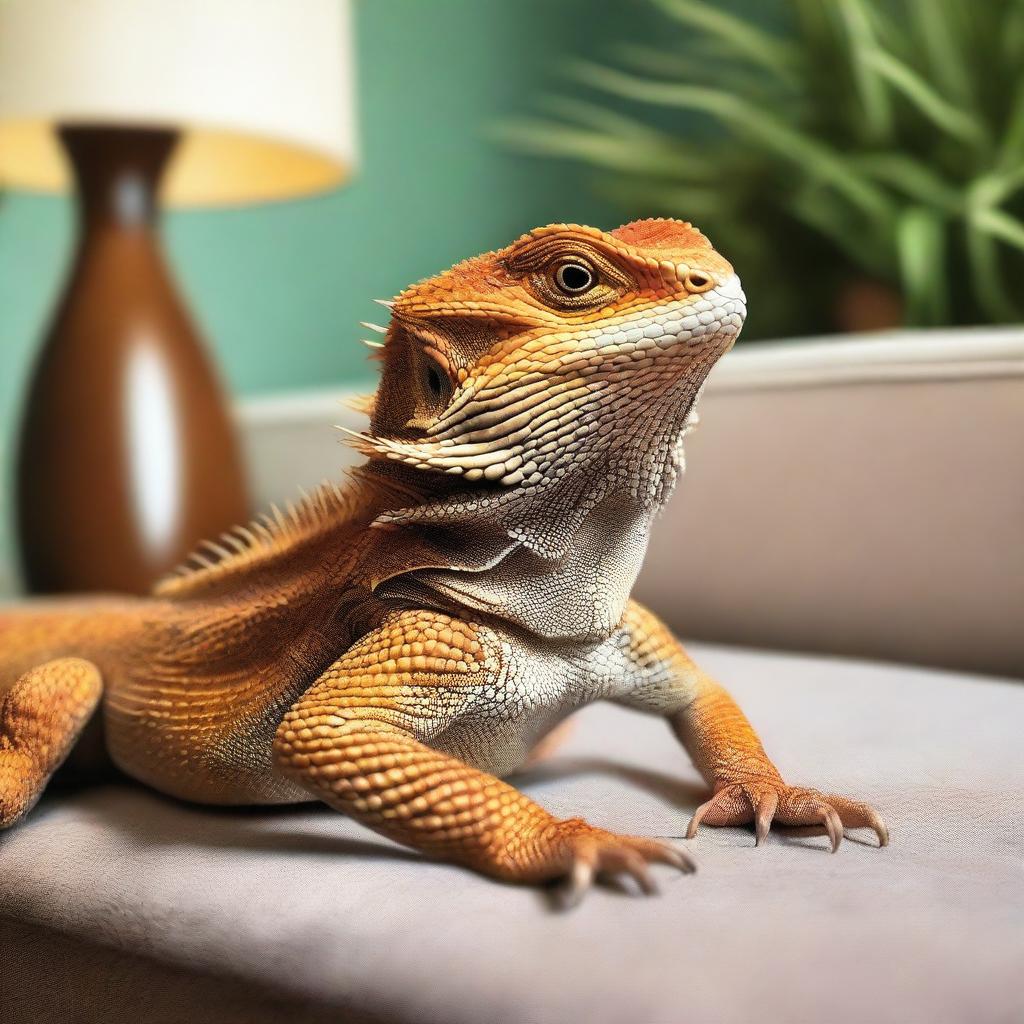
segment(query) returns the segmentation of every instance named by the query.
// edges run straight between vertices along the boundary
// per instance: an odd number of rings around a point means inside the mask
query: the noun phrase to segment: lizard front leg
[[[638,709],[664,715],[713,791],[711,798],[697,809],[688,827],[688,838],[692,838],[700,825],[729,826],[754,822],[758,845],[765,838],[773,821],[788,825],[822,825],[828,833],[834,852],[839,846],[844,828],[873,828],[882,847],[888,843],[888,830],[878,813],[866,803],[787,784],[765,752],[759,738],[735,701],[720,685],[699,669],[664,625],[654,615],[632,600],[627,609],[615,643],[624,660],[621,689],[612,699]]]
[[[530,716],[509,665],[503,662],[503,644],[493,628],[467,623],[434,611],[398,612],[348,650],[295,704],[281,723],[274,742],[275,765],[312,794],[387,837],[435,857],[457,862],[501,880],[530,883],[569,876],[571,898],[578,898],[597,875],[621,873],[632,876],[646,892],[654,890],[647,864],[658,861],[691,871],[690,859],[674,848],[651,838],[618,836],[577,819],[560,820],[477,764],[498,764],[509,748],[529,749]]]

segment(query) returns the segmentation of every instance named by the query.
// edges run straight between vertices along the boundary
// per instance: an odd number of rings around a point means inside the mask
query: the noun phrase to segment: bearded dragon
[[[662,622],[630,598],[653,519],[683,471],[683,440],[708,371],[734,343],[745,317],[745,297],[731,265],[687,222],[652,218],[607,232],[568,223],[538,228],[504,249],[468,260],[386,302],[391,315],[377,354],[384,364],[368,431],[350,438],[367,459],[344,486],[325,485],[300,503],[224,535],[144,599],[48,600],[0,615],[0,826],[10,826],[28,811],[93,719],[102,722],[108,756],[127,774],[172,796],[212,804],[270,804],[317,799],[399,843],[506,881],[533,883],[562,877],[575,900],[597,879],[620,875],[653,892],[653,862],[691,871],[691,857],[665,841],[613,833],[578,818],[559,820],[504,780],[560,721],[590,701],[607,700],[665,718],[713,790],[687,828],[753,823],[760,844],[773,823],[823,825],[835,851],[845,828],[872,827],[884,846],[888,835],[879,814],[861,802],[785,783],[729,693],[694,664]]]

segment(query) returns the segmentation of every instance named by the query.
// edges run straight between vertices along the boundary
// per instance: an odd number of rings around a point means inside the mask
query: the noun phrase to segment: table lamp
[[[249,516],[242,463],[218,380],[167,272],[155,232],[159,202],[211,206],[280,200],[335,187],[351,173],[355,148],[348,3],[341,0],[0,0],[0,186],[55,191],[75,183],[81,234],[73,265],[32,378],[18,453],[18,523],[26,584],[32,591],[103,590],[143,592],[205,537],[213,537]]]

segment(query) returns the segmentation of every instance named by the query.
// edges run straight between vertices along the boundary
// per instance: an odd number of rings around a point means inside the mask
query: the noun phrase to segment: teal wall
[[[536,97],[558,82],[564,53],[600,55],[638,9],[628,0],[356,0],[357,47],[362,159],[357,178],[341,191],[307,200],[234,210],[170,212],[163,230],[172,265],[218,360],[229,388],[237,394],[373,380],[356,321],[379,319],[382,311],[371,302],[469,255],[501,245],[538,223],[570,219],[607,225],[614,215],[590,197],[575,168],[516,157],[489,142],[487,133],[502,116],[528,110]],[[0,197],[0,430],[5,516],[0,521],[0,562],[9,537],[10,454],[29,367],[69,258],[75,224],[67,199],[9,194]]]

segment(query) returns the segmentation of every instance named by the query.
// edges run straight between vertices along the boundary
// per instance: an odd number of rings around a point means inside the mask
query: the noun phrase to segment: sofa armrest
[[[1024,672],[1024,330],[914,331],[845,341],[806,341],[751,346],[732,352],[713,373],[700,406],[702,424],[687,443],[687,476],[656,528],[636,595],[662,612],[680,633],[710,639],[908,661],[1021,676]]]

